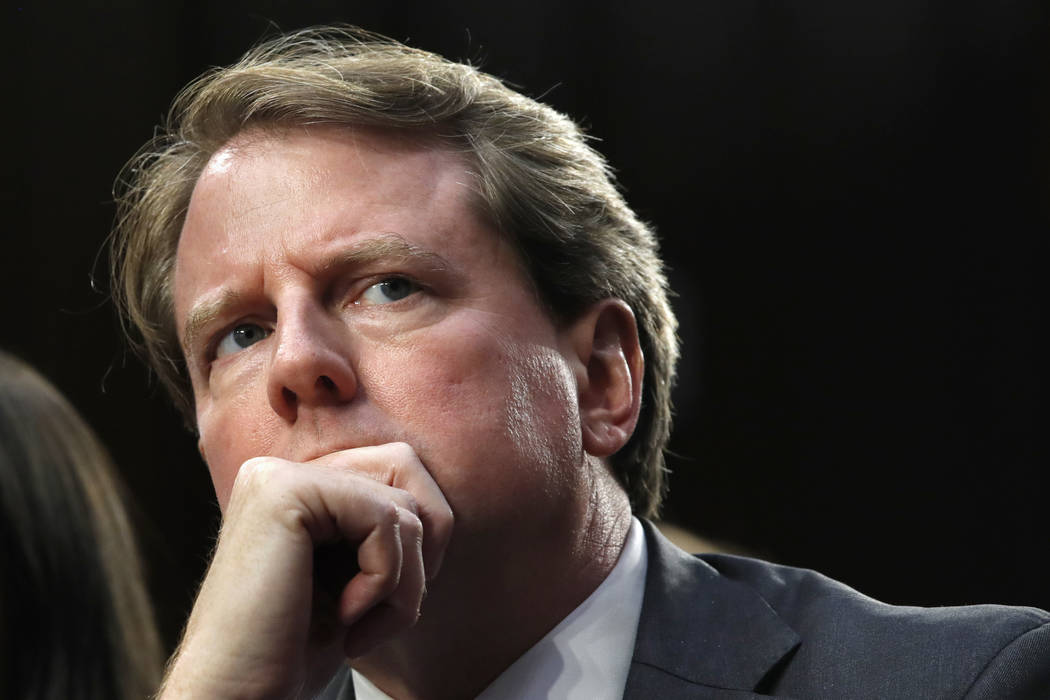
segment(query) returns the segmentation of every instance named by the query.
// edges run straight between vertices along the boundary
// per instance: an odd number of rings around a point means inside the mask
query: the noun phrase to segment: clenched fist
[[[292,697],[320,689],[344,658],[360,655],[416,623],[428,581],[438,573],[452,530],[453,516],[446,499],[411,447],[401,442],[334,452],[303,464],[269,456],[245,461],[236,477],[215,552],[160,697],[167,698],[219,698]]]

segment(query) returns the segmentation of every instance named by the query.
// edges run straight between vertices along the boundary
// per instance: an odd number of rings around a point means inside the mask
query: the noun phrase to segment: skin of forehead
[[[201,202],[200,194],[203,189],[209,198],[216,195],[201,185],[211,185],[215,178],[224,178],[234,168],[241,168],[244,176],[251,177],[257,175],[251,168],[251,161],[276,145],[292,152],[301,144],[317,145],[315,140],[331,140],[351,144],[356,151],[396,155],[400,153],[424,157],[424,168],[414,167],[419,159],[408,157],[403,165],[413,168],[412,173],[433,174],[431,178],[392,177],[397,186],[430,182],[435,189],[447,174],[449,165],[456,165],[460,179],[455,182],[466,188],[466,203],[470,214],[478,216],[479,208],[474,183],[462,179],[473,177],[462,157],[450,149],[433,134],[421,134],[366,127],[352,129],[333,126],[319,126],[308,128],[254,129],[241,133],[213,155],[198,181],[184,228],[191,223],[193,209],[208,205]],[[212,294],[203,299],[194,299],[185,321],[178,329],[183,352],[188,357],[196,342],[200,329],[218,314],[224,306],[237,301],[236,294],[224,289],[221,294]],[[384,245],[376,240],[371,250],[351,251],[349,257],[389,254],[428,258],[428,263],[436,267],[446,267],[447,263],[437,254],[405,241],[400,250],[388,240],[385,251],[378,250]],[[538,301],[539,295],[520,257],[515,255],[515,262],[522,274],[522,278]],[[315,180],[325,177],[326,166],[319,166],[312,172],[308,166],[299,174]],[[402,163],[387,160],[380,165],[388,172]],[[179,277],[178,261],[186,260],[184,255],[177,255],[176,285]],[[478,217],[476,221],[483,224],[486,217]],[[505,238],[497,235],[493,242]],[[184,238],[180,236],[180,250]],[[206,217],[215,216],[212,211]]]
[[[428,269],[446,271],[452,267],[442,256],[418,246],[395,234],[382,234],[365,240],[320,261],[319,270],[322,274],[329,269],[342,269],[367,265],[371,262],[381,260],[391,261],[414,260],[423,263]],[[217,294],[209,294],[193,303],[182,329],[182,346],[185,354],[199,345],[202,331],[223,314],[224,310],[241,302],[241,294],[228,289],[223,289]]]

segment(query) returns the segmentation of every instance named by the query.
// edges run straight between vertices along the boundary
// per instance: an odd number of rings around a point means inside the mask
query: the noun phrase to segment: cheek
[[[574,379],[559,354],[547,348],[535,348],[510,364],[509,390],[504,411],[504,424],[507,435],[522,453],[522,458],[543,469],[552,481],[559,482],[559,467],[565,459],[582,453],[582,441]]]
[[[498,358],[481,348],[477,340],[457,335],[454,342],[439,343],[427,342],[386,350],[374,361],[360,364],[358,368],[360,385],[367,395],[367,400],[408,430],[408,436],[398,436],[409,441],[419,450],[436,441],[443,442],[475,423],[480,416],[490,415],[498,397],[493,389],[506,381],[500,378],[504,371]]]
[[[215,493],[221,510],[225,511],[239,467],[235,462],[231,460],[228,451],[229,445],[224,441],[217,441],[214,436],[222,431],[206,428],[202,425],[200,443],[201,451],[210,475]]]
[[[548,347],[481,331],[460,329],[445,342],[429,342],[385,354],[382,362],[371,366],[368,377],[360,377],[371,399],[405,432],[397,437],[413,445],[450,500],[459,515],[466,509],[476,510],[484,501],[494,508],[502,500],[529,502],[525,490],[566,493],[566,484],[578,473],[577,464],[582,448],[574,379],[560,354]]]
[[[264,391],[260,403],[259,388],[253,387],[221,402],[206,402],[199,405],[197,417],[200,434],[200,445],[209,470],[220,507],[224,511],[240,466],[250,458],[272,453],[276,434],[275,416],[269,409]]]

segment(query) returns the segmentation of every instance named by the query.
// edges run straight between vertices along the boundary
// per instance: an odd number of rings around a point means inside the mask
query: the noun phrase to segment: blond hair
[[[422,134],[462,153],[475,177],[479,210],[516,247],[553,319],[570,320],[598,299],[614,297],[626,300],[636,315],[646,365],[641,414],[637,428],[628,444],[611,458],[613,468],[629,495],[636,514],[653,515],[665,490],[663,452],[671,427],[671,393],[678,353],[675,320],[668,301],[667,284],[654,232],[628,208],[603,157],[587,144],[585,135],[571,119],[505,86],[501,81],[472,67],[347,26],[305,30],[273,39],[252,49],[237,64],[205,73],[178,94],[162,132],[127,165],[117,185],[118,217],[111,248],[116,297],[123,314],[138,333],[132,340],[192,424],[193,398],[174,323],[172,280],[178,239],[194,185],[210,157],[230,139],[249,128],[320,125],[378,127]]]

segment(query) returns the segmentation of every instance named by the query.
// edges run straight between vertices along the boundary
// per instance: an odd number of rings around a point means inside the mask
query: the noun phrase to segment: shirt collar
[[[555,697],[570,700],[592,700],[597,697],[622,697],[632,657],[646,580],[647,558],[646,541],[640,522],[634,517],[622,552],[615,566],[603,582],[572,612],[501,674],[478,696],[477,700],[509,700],[524,697]],[[353,671],[354,694],[358,700],[391,700],[362,675]]]

